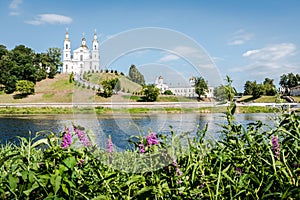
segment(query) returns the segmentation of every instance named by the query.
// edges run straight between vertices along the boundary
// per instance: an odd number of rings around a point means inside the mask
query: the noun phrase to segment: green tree
[[[263,95],[263,91],[264,89],[262,84],[256,84],[253,89],[253,93],[252,94],[253,98],[256,98],[254,99],[261,97],[259,96]]]
[[[244,95],[252,95],[254,86],[256,85],[256,81],[250,82],[252,81],[247,80],[244,86]]]
[[[143,89],[143,94],[145,95],[143,99],[148,102],[152,102],[156,101],[160,93],[160,90],[153,84],[152,84],[145,86]]]
[[[69,76],[69,83],[73,83],[74,81],[74,73],[72,72]]]
[[[264,89],[263,93],[266,95],[270,96],[274,96],[277,92],[276,88],[274,84],[274,80],[269,78],[265,78],[264,82],[263,83],[263,91]]]
[[[34,58],[34,65],[37,69],[36,74],[35,73],[36,80],[37,82],[42,80],[45,79],[46,79],[47,75],[46,69],[47,69],[48,62],[47,61],[47,55],[44,53],[37,53]]]
[[[297,86],[299,81],[300,81],[300,80],[297,80],[297,76],[295,74],[291,73],[290,73],[286,76],[288,76],[288,87],[291,88]]]
[[[101,84],[103,88],[103,90],[99,92],[99,95],[104,97],[107,98],[112,96],[113,92],[114,89],[118,81],[119,81],[118,78],[113,78],[115,79],[106,80],[102,81]]]
[[[35,86],[33,82],[26,80],[18,80],[16,83],[16,91],[20,92],[23,95],[29,95],[34,93],[35,91],[34,85]]]
[[[202,98],[202,96],[205,96],[208,91],[208,86],[207,82],[204,78],[200,77],[196,77],[195,80],[195,85],[194,83],[195,89],[196,94],[200,97],[198,98]]]
[[[164,95],[173,95],[172,91],[170,90],[166,90],[164,93]]]
[[[215,87],[213,92],[214,96],[218,101],[222,101],[226,100],[226,96],[227,98],[225,91],[225,86],[223,85],[219,85],[221,86]]]
[[[279,85],[285,89],[285,93],[287,93],[289,88],[291,88],[299,85],[300,83],[300,76],[299,74],[287,73],[289,74],[284,74],[280,76],[280,78]]]
[[[59,48],[50,48],[47,50],[48,64],[48,78],[54,78],[54,77],[57,73],[59,67],[62,66],[61,57],[61,49]]]
[[[129,70],[129,74],[128,76],[130,80],[141,85],[145,85],[145,81],[144,77],[138,70],[135,65],[131,65],[130,69]]]

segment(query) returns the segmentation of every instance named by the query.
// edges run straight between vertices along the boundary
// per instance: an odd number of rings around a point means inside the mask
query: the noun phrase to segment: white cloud
[[[19,12],[15,12],[13,11],[8,14],[11,16],[16,16],[21,14]]]
[[[166,55],[159,59],[157,62],[161,62],[159,63],[164,62],[168,62],[176,60],[179,60],[181,58],[173,54],[169,54],[167,55]]]
[[[296,53],[296,48],[295,44],[291,43],[280,43],[282,44],[278,44],[270,45],[264,48],[260,49],[250,50],[244,53],[243,56],[243,57],[247,57],[254,60],[261,61],[267,61],[265,62],[276,61],[281,60],[293,55]]]
[[[42,15],[38,15],[35,19],[30,21],[26,21],[26,23],[34,25],[51,24],[68,24],[72,22],[72,18],[68,17],[68,16],[53,14],[40,14]]]
[[[251,62],[247,65],[242,67],[234,68],[230,71],[237,72],[241,72],[245,74],[249,77],[253,77],[254,79],[261,78],[269,77],[276,78],[280,76],[281,74],[296,71],[297,69],[296,65],[291,62],[288,58],[296,54],[297,47],[292,43],[283,43],[277,44],[269,45],[263,48],[259,49],[250,50],[244,53],[242,57],[248,58]]]
[[[11,16],[15,16],[20,15],[20,14],[19,10],[18,12],[19,6],[22,2],[24,0],[12,0],[12,1],[9,6],[9,7],[11,11],[9,14]]]
[[[21,4],[23,0],[12,0],[11,5],[10,3],[9,8],[14,9],[18,9],[19,5]]]
[[[250,33],[248,33],[243,29],[241,29],[232,34],[232,36],[229,41],[228,44],[229,45],[241,45],[250,40],[254,37],[254,34]]]

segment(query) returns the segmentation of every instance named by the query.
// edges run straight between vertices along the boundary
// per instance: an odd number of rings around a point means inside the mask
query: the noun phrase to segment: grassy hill
[[[28,96],[24,98],[17,98],[19,93],[7,94],[0,92],[0,103],[54,103],[89,102],[101,102],[122,101],[128,101],[128,95],[115,95],[111,98],[105,98],[98,96],[94,90],[82,87],[83,86],[78,87],[73,83],[69,83],[69,74],[57,74],[54,79],[46,79],[41,81],[36,84],[35,89],[35,94]],[[119,78],[121,85],[125,92],[131,91],[129,92],[139,91],[141,88],[141,86],[129,80],[125,76],[117,75],[110,73],[97,73],[90,75],[90,82],[98,83],[106,79]],[[131,101],[135,101],[133,98]]]
[[[102,73],[92,73],[87,75],[90,82],[97,84],[98,84],[104,80],[112,79],[117,78],[119,79],[122,91],[130,93],[137,91],[140,91],[142,87],[138,84],[129,80],[126,76],[118,74],[107,72],[109,73],[104,72]]]
[[[49,79],[43,80],[37,83],[35,87],[35,93],[34,95],[30,95],[24,98],[17,98],[17,93],[9,94],[0,93],[0,103],[30,103],[45,102],[43,103],[52,102],[72,102],[73,86],[75,85],[71,83],[69,83],[69,75],[65,74],[59,74],[53,79]]]

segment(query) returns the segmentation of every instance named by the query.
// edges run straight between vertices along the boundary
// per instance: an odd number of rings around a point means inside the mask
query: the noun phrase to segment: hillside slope
[[[112,79],[114,78],[118,78],[120,82],[121,88],[122,91],[130,93],[138,91],[140,91],[142,87],[138,84],[128,79],[126,76],[118,74],[107,72],[109,73],[104,72],[102,73],[92,73],[87,75],[89,82],[91,82],[95,84],[99,84],[100,83],[104,80]]]
[[[74,85],[73,83],[69,83],[69,75],[65,74],[59,74],[53,79],[46,79],[36,83],[35,90],[35,94],[27,96],[28,97],[22,98],[18,98],[17,95],[18,93],[9,94],[5,94],[1,93],[0,96],[0,103],[34,103],[41,102],[45,103],[50,102],[71,102],[72,100],[73,87]]]

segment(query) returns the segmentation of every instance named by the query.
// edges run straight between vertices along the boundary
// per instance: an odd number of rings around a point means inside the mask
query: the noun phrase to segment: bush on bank
[[[223,127],[220,140],[212,142],[205,138],[207,127],[203,130],[199,130],[196,135],[187,139],[187,148],[180,145],[181,137],[176,137],[173,131],[166,135],[161,135],[151,132],[145,137],[129,138],[135,148],[122,152],[117,152],[114,147],[112,139],[108,138],[106,149],[100,149],[93,142],[92,136],[76,125],[59,134],[51,133],[44,137],[39,137],[30,139],[20,138],[20,145],[7,144],[2,146],[0,150],[0,194],[2,199],[133,199],[249,199],[300,199],[300,193],[300,116],[294,113],[281,115],[276,127],[269,128],[260,121],[243,126],[234,122],[235,105],[228,109],[227,122]]]

